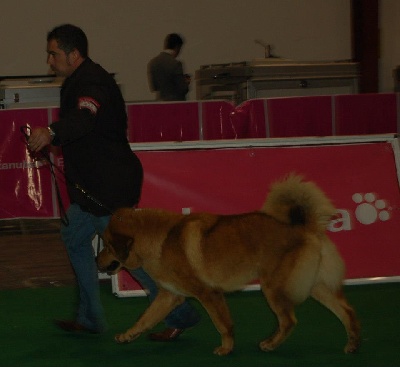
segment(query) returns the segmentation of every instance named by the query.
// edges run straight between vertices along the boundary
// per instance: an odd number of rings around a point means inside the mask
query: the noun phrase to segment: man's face
[[[182,46],[178,46],[174,48],[174,56],[175,58],[180,54]]]
[[[57,76],[65,77],[69,77],[75,69],[74,63],[74,59],[72,55],[73,52],[67,54],[62,50],[58,47],[58,43],[54,38],[48,42],[47,47],[47,63],[50,67],[52,71],[54,71]]]

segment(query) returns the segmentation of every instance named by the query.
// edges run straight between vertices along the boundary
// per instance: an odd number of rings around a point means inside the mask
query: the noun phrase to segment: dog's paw
[[[353,340],[349,340],[349,341],[346,346],[345,345],[344,351],[346,354],[353,353],[357,352],[357,351],[359,347],[359,341],[355,339]]]
[[[131,342],[140,336],[140,333],[134,334],[124,333],[122,334],[116,334],[114,338],[116,342],[121,344],[124,343],[129,343]]]
[[[267,352],[272,351],[277,347],[275,346],[274,346],[270,339],[268,339],[259,343],[259,346],[261,350]]]
[[[114,338],[114,340],[118,343],[127,343],[131,341],[129,338],[127,338],[125,334],[116,334]]]
[[[227,348],[222,346],[218,346],[220,347],[215,348],[213,353],[217,355],[222,356],[230,354],[232,352],[232,348]]]

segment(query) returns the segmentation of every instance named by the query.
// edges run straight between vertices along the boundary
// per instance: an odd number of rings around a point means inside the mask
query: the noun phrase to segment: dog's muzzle
[[[100,266],[99,265],[97,261],[98,260],[96,257],[96,260],[98,267],[100,271],[101,272],[105,272],[110,275],[121,266],[120,262],[116,260],[113,260],[108,266],[104,268]]]
[[[120,267],[120,262],[116,260],[115,260],[111,262],[110,265],[107,266],[106,271],[107,273],[111,273],[113,272]]]

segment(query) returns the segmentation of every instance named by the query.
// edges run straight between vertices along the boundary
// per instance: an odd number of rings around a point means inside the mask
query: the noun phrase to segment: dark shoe
[[[80,332],[97,333],[101,333],[101,331],[97,330],[90,329],[80,324],[75,321],[60,320],[56,320],[55,323],[58,327],[65,331],[70,332]]]
[[[155,341],[165,342],[172,341],[176,340],[185,330],[186,329],[172,328],[167,328],[162,331],[149,334],[149,336],[150,340]]]

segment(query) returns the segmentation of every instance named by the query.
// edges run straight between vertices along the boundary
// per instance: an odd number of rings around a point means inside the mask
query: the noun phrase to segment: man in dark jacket
[[[60,95],[60,109],[59,120],[53,123],[47,128],[39,128],[33,129],[28,141],[31,151],[38,152],[49,144],[60,145],[63,153],[65,174],[70,203],[67,213],[68,223],[62,225],[61,234],[78,281],[80,300],[76,319],[70,321],[58,320],[57,325],[67,331],[88,331],[98,333],[106,329],[106,321],[100,300],[97,270],[92,247],[92,239],[96,233],[102,234],[107,226],[113,211],[120,207],[135,207],[139,202],[143,178],[142,166],[138,158],[131,150],[126,136],[127,118],[124,99],[113,77],[88,57],[88,43],[85,33],[78,27],[67,24],[53,29],[47,36],[47,62],[55,74],[65,78]],[[172,312],[171,320],[179,320],[176,324],[170,324],[170,329],[175,330],[174,335],[179,335],[184,329],[197,323],[199,317],[189,304],[185,303]],[[132,272],[143,286],[151,290],[150,299],[154,298],[157,289],[153,281],[141,268]]]
[[[190,78],[187,74],[183,74],[183,67],[181,62],[176,59],[180,52],[183,45],[183,40],[177,33],[168,34],[164,42],[164,50],[157,56],[152,59],[148,64],[148,78],[150,90],[157,93],[156,99],[160,101],[184,101],[189,90]]]

